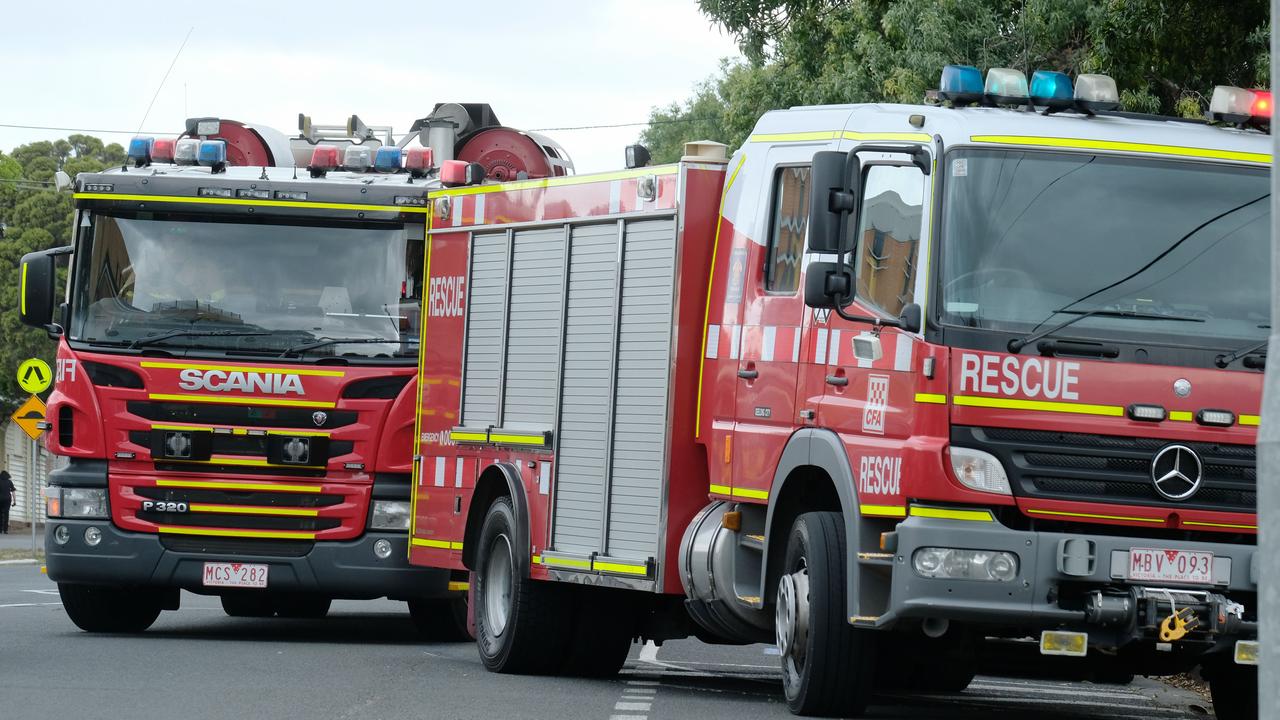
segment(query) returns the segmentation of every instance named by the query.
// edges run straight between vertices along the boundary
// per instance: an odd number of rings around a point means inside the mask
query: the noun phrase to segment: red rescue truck
[[[501,127],[487,105],[444,104],[394,143],[389,128],[369,128],[353,116],[345,126],[318,126],[300,117],[301,136],[291,140],[272,129],[213,118],[191,119],[180,138],[135,138],[125,168],[76,178],[73,245],[23,258],[21,319],[58,337],[56,384],[48,404],[48,448],[67,460],[48,480],[46,562],[70,619],[86,631],[141,631],[165,609],[178,609],[180,589],[217,596],[232,616],[320,617],[334,598],[406,600],[417,624],[432,637],[466,635],[466,580],[445,570],[409,567],[406,558],[426,192],[440,186],[439,167],[446,160],[472,162],[495,177],[564,175],[573,167],[551,141]],[[71,255],[65,301],[54,305],[54,257]]]
[[[909,687],[959,691],[972,679],[979,650],[1071,658],[1102,680],[1203,668],[1221,717],[1247,718],[1256,699],[1255,444],[1268,330],[1269,141],[1255,107],[1270,99],[1243,89],[1218,88],[1209,123],[1119,113],[1115,84],[1108,77],[1021,73],[950,66],[935,104],[802,107],[767,113],[731,158],[717,144],[691,143],[679,164],[645,167],[636,147],[624,172],[442,189],[430,194],[410,556],[415,565],[470,572],[475,634],[484,665],[497,672],[613,674],[635,639],[699,638],[723,643],[777,642],[788,705],[799,714],[858,714],[876,690]]]

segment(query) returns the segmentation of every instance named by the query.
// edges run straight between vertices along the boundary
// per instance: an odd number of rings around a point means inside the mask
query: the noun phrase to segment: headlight
[[[955,478],[963,485],[976,491],[1008,495],[1012,494],[1008,478],[999,459],[988,453],[970,448],[950,447],[948,453]]]
[[[933,578],[960,579],[1005,582],[1013,581],[1017,576],[1018,562],[1016,556],[1007,552],[984,550],[972,550],[936,547],[925,547],[916,551],[913,557],[913,566],[919,576]]]
[[[405,501],[374,500],[372,511],[371,529],[378,530],[408,530],[410,522],[410,503]]]
[[[52,518],[61,517],[73,519],[108,519],[109,513],[106,488],[73,488],[52,486],[45,489],[47,516]]]

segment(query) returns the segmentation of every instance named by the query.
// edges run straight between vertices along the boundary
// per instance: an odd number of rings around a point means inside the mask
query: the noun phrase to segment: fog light
[[[1234,660],[1237,664],[1246,665],[1258,665],[1258,641],[1251,641],[1241,640],[1236,642],[1234,653]]]
[[[55,528],[54,535],[55,544],[64,545],[70,540],[71,534],[70,529],[64,525],[60,525]]]
[[[1040,642],[1040,653],[1044,655],[1059,655],[1077,657],[1083,657],[1087,654],[1088,640],[1087,633],[1061,631],[1042,631]]]
[[[1017,577],[1017,558],[1012,553],[988,550],[974,550],[947,548],[926,547],[916,551],[913,557],[913,567],[919,576],[931,578],[1008,582]]]
[[[89,526],[84,533],[84,541],[87,546],[94,547],[100,543],[102,539],[102,533],[100,529],[94,526]]]
[[[374,543],[373,550],[376,557],[383,560],[387,559],[391,556],[393,549],[390,541],[383,539],[379,539]]]

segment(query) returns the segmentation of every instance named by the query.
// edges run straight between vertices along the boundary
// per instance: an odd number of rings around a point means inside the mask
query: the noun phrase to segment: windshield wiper
[[[166,332],[159,335],[136,339],[127,345],[130,350],[162,342],[166,340],[178,337],[220,337],[261,336],[273,334],[266,331],[222,330],[201,330],[179,329]]]
[[[1233,361],[1245,356],[1245,366],[1251,369],[1264,369],[1267,353],[1265,349],[1269,342],[1269,337],[1268,339],[1233,352],[1229,354],[1221,354],[1216,357],[1215,364],[1221,368],[1227,368]],[[1252,354],[1258,356],[1258,361],[1250,362]]]
[[[1204,318],[1186,316],[1168,315],[1108,309],[1104,306],[1087,311],[1075,311],[1060,309],[1055,314],[1079,314],[1045,330],[1034,333],[1023,338],[1010,339],[1008,348],[1011,353],[1017,353],[1024,347],[1044,337],[1054,334],[1071,325],[1093,316],[1131,318],[1151,320],[1166,320],[1184,322],[1207,322]]]
[[[322,347],[339,344],[417,344],[418,340],[414,337],[405,340],[376,338],[324,338],[315,341],[288,347],[278,357],[286,357]]]

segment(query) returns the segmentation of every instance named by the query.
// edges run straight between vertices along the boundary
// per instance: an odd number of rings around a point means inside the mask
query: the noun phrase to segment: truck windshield
[[[1202,162],[1168,161],[1074,153],[956,150],[947,157],[942,260],[942,320],[947,324],[1025,334],[1097,310],[1062,331],[1073,336],[1118,340],[1141,336],[1148,341],[1184,341],[1187,336],[1210,337],[1236,344],[1241,340],[1265,338],[1269,324],[1269,177],[1265,170]]]
[[[84,214],[77,258],[69,339],[86,343],[265,355],[313,345],[295,355],[359,358],[416,357],[422,262],[421,228],[392,225],[326,223],[307,225],[266,222],[227,222],[158,215],[128,217]]]

